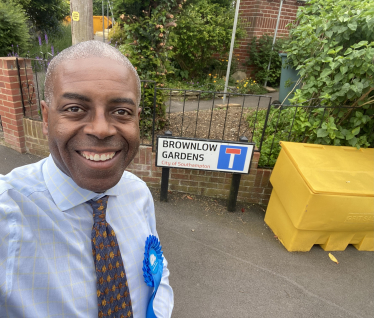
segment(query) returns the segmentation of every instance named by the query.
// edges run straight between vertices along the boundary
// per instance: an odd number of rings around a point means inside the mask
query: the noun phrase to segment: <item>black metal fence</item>
[[[44,99],[44,82],[47,68],[48,64],[48,61],[44,59],[36,59],[32,58],[28,59],[24,59],[23,63],[19,62],[18,57],[16,60],[17,64],[18,74],[20,86],[21,95],[23,96],[22,101],[23,110],[24,116],[28,118],[32,118],[36,120],[41,120],[41,106],[40,102]]]
[[[165,101],[166,123],[164,129],[172,130],[173,136],[200,138],[217,140],[238,141],[240,136],[245,136],[249,141],[253,141],[253,136],[262,128],[255,119],[254,125],[249,128],[247,120],[248,116],[256,114],[261,109],[267,109],[271,103],[271,96],[244,94],[229,92],[227,93],[211,91],[187,90],[168,88],[161,88],[157,87],[156,90],[161,92],[165,97]]]

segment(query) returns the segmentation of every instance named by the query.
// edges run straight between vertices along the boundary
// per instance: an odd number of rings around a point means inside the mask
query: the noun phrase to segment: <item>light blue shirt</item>
[[[96,193],[80,188],[73,180],[58,169],[51,156],[36,163],[18,168],[5,176],[0,176],[0,317],[18,318],[22,317],[39,318],[44,317],[89,318],[98,316],[98,307],[96,287],[96,278],[90,237],[93,224],[92,208],[85,202],[98,196]],[[129,286],[134,318],[145,318],[147,305],[153,290],[144,283],[142,265],[146,238],[150,235],[157,235],[153,199],[145,183],[129,172],[125,172],[118,184],[104,193],[110,196],[106,214],[108,222],[115,231],[124,263]],[[158,318],[170,317],[173,307],[173,292],[169,284],[167,264],[165,259],[162,280],[154,302],[154,311]]]

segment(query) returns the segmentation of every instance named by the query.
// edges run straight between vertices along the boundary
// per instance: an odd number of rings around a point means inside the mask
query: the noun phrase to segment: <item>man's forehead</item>
[[[129,69],[119,61],[106,57],[99,57],[93,56],[91,57],[78,58],[72,59],[68,59],[63,61],[57,66],[57,70],[62,73],[86,70],[87,71],[94,70],[101,67],[108,68],[113,67],[117,69],[119,68],[125,69]]]
[[[55,84],[67,83],[71,83],[84,80],[84,81],[97,80],[112,80],[116,79],[121,81],[132,81],[136,86],[136,77],[130,69],[118,61],[104,57],[92,57],[88,58],[75,59],[64,61],[57,66],[51,78],[53,92],[58,88]]]

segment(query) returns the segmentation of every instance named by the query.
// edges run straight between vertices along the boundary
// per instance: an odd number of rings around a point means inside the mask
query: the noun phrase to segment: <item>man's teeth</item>
[[[89,160],[96,161],[105,161],[113,158],[115,154],[115,152],[103,154],[96,154],[90,153],[90,154],[81,152],[82,156]]]

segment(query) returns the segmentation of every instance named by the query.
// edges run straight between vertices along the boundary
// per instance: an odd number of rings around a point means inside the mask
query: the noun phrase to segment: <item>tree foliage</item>
[[[296,91],[292,102],[298,104],[334,106],[341,106],[341,108],[328,112],[328,116],[321,121],[320,126],[313,128],[307,126],[309,139],[316,143],[364,147],[373,146],[374,106],[374,35],[373,31],[374,23],[374,2],[370,0],[310,0],[306,6],[299,8],[296,23],[290,27],[290,40],[286,47],[289,63],[296,67],[303,83],[302,87]]]
[[[128,4],[128,10],[136,8],[137,14],[130,14],[125,11],[120,17],[123,22],[123,28],[125,36],[125,44],[120,46],[120,50],[124,53],[137,68],[139,75],[142,79],[155,80],[161,83],[164,81],[166,75],[171,69],[169,58],[173,47],[169,46],[168,42],[172,29],[176,27],[178,16],[183,7],[183,0],[173,0],[145,1],[139,2],[131,0],[120,0]],[[150,6],[145,6],[147,2]]]
[[[254,36],[251,41],[249,45],[249,57],[247,63],[247,65],[256,67],[256,71],[254,75],[255,79],[260,83],[264,83],[267,77],[268,82],[270,86],[279,86],[280,82],[280,78],[282,66],[282,62],[279,56],[279,51],[281,50],[284,40],[282,39],[277,39],[272,50],[273,37],[265,34],[259,37]],[[267,69],[271,57],[271,66],[269,72]]]
[[[169,36],[173,28],[175,28],[178,17],[183,8],[184,0],[135,1],[133,0],[119,0],[114,3],[116,10],[122,7],[125,11],[118,15],[123,24],[122,26],[125,43],[119,46],[120,51],[129,58],[132,63],[136,68],[141,79],[152,80],[157,82],[160,87],[164,85],[166,74],[172,70],[172,67],[169,60],[173,48],[168,43]],[[142,125],[143,131],[150,131],[152,127],[153,102],[154,90],[152,85],[147,85],[144,90],[143,98]],[[161,128],[165,122],[164,95],[159,89],[156,99],[156,128]]]
[[[209,68],[217,57],[215,54],[224,56],[229,52],[235,10],[233,6],[229,7],[225,7],[205,1],[201,1],[190,5],[183,11],[171,40],[174,48],[175,53],[174,58],[177,61],[179,69],[186,70],[192,75],[200,75]],[[238,25],[236,39],[240,39],[244,35],[244,31]]]
[[[27,16],[32,24],[36,30],[49,31],[52,29],[56,29],[65,16],[69,15],[70,11],[68,2],[64,0],[13,0],[22,6],[25,11]]]
[[[7,2],[0,1],[0,56],[6,56],[9,54],[13,55],[20,54],[27,52],[29,36],[26,18],[23,10],[21,6],[10,1],[5,1]]]

